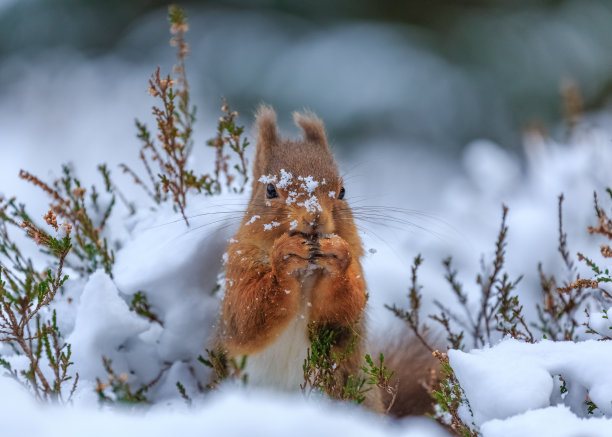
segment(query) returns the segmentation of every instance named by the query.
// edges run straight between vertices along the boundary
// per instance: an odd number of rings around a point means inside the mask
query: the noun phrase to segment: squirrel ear
[[[294,123],[303,130],[305,140],[317,144],[327,147],[327,141],[324,124],[315,114],[309,111],[302,112],[304,113],[294,112],[293,115]]]
[[[276,114],[274,110],[271,106],[261,104],[258,109],[255,116],[256,120],[257,138],[256,153],[253,171],[256,179],[264,172],[268,154],[268,152],[277,142]]]

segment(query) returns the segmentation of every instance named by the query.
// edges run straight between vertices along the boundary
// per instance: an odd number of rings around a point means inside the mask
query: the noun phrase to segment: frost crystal
[[[307,199],[303,202],[298,203],[299,206],[304,206],[308,212],[313,213],[317,211],[322,211],[322,209],[318,201],[317,197],[314,195]]]
[[[295,202],[296,202],[298,196],[302,195],[302,193],[298,193],[295,191],[289,191],[288,194],[286,201],[286,204],[291,204]]]
[[[264,224],[264,230],[270,230],[274,227],[276,227],[280,226],[280,223],[275,221],[274,221],[269,224]]]
[[[292,230],[296,229],[298,225],[298,221],[296,220],[292,220],[294,221],[290,222],[290,230]]]
[[[259,215],[255,215],[253,216],[252,216],[250,220],[246,223],[247,226],[253,223],[258,219],[261,217]]]
[[[293,178],[292,174],[287,172],[283,169],[281,169],[281,176],[280,180],[277,185],[277,188],[285,188],[291,184]]]
[[[270,175],[263,175],[257,180],[260,182],[265,184],[274,183],[277,181],[277,177],[275,174],[274,176]]]
[[[329,191],[328,196],[331,198],[335,198],[336,196],[336,192],[334,191]]]
[[[307,191],[310,196],[319,185],[319,182],[315,180],[312,176],[309,176],[305,177],[299,176],[298,179],[304,183],[301,184],[301,188]]]

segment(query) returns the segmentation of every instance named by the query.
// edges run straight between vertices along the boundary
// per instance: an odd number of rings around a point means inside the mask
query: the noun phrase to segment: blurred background
[[[518,149],[523,126],[534,121],[550,127],[561,118],[560,86],[563,80],[572,80],[580,87],[586,108],[597,109],[604,106],[612,90],[612,32],[612,3],[605,0],[414,0],[401,2],[366,0],[341,1],[247,0],[186,1],[181,2],[190,15],[191,30],[188,36],[192,51],[188,66],[195,100],[202,111],[214,111],[222,94],[242,113],[250,114],[259,102],[269,102],[282,114],[306,106],[321,115],[338,147],[357,147],[373,137],[412,147],[434,148],[454,155],[472,139],[486,137],[510,149]],[[0,0],[0,97],[5,101],[9,94],[29,88],[28,105],[62,88],[63,99],[53,99],[58,106],[78,104],[78,97],[65,94],[85,92],[81,87],[104,89],[102,96],[131,101],[145,90],[147,74],[157,65],[171,65],[175,53],[167,47],[166,2],[151,0]],[[129,94],[108,89],[122,87],[128,71],[143,72],[128,87],[135,91]],[[95,81],[96,73],[108,81]]]
[[[325,122],[346,178],[348,200],[398,206],[419,212],[400,216],[413,224],[388,223],[362,228],[371,232],[371,262],[380,264],[371,270],[372,283],[387,290],[382,303],[403,298],[409,279],[409,262],[419,251],[425,255],[424,279],[442,281],[440,260],[450,254],[455,255],[463,280],[472,282],[481,254],[492,253],[503,201],[510,207],[509,268],[513,275],[527,274],[522,286],[538,287],[537,261],[542,261],[550,273],[563,271],[557,251],[557,195],[566,193],[566,222],[572,254],[589,242],[584,226],[593,223],[592,192],[609,185],[610,139],[608,101],[612,91],[612,2],[605,0],[474,0],[348,1],[245,0],[181,1],[187,11],[191,30],[185,35],[192,49],[186,65],[194,104],[198,106],[193,164],[197,171],[206,172],[212,165],[205,141],[214,135],[223,95],[241,115],[240,121],[250,127],[256,106],[263,101],[276,107],[281,128],[287,135],[298,135],[289,113],[305,107],[316,112]],[[58,175],[61,163],[72,162],[84,183],[100,182],[94,170],[99,163],[106,162],[129,197],[144,197],[116,167],[121,161],[139,169],[135,117],[152,124],[147,80],[158,64],[169,73],[176,56],[168,41],[167,2],[151,0],[0,0],[0,193],[19,196],[46,211],[44,196],[16,177],[22,167],[48,180]],[[586,131],[570,134],[566,123],[567,89],[572,92]]]

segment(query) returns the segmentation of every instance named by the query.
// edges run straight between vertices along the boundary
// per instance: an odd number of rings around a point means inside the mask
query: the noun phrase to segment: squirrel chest
[[[262,350],[248,357],[244,371],[248,377],[248,383],[254,386],[263,387],[273,387],[281,390],[294,391],[303,383],[304,379],[302,367],[310,346],[308,335],[309,310],[312,304],[308,300],[314,280],[310,278],[305,278],[300,291],[303,295],[297,313],[294,317],[269,345]]]

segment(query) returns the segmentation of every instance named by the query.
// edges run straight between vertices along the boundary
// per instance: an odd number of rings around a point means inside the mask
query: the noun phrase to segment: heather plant
[[[304,395],[308,398],[314,390],[326,394],[332,398],[341,399],[346,395],[351,396],[357,403],[361,403],[365,398],[362,381],[350,380],[350,387],[343,391],[336,383],[336,370],[340,362],[353,352],[355,342],[352,338],[342,352],[334,350],[339,334],[336,330],[310,323],[309,328],[309,334],[310,346],[303,364],[304,380],[300,387]]]
[[[612,293],[601,285],[612,282],[612,276],[608,267],[601,267],[598,263],[582,254],[578,253],[578,260],[584,263],[591,269],[593,276],[585,281],[579,279],[566,287],[559,289],[559,293],[567,293],[585,286],[591,290],[592,300],[599,308],[601,312],[600,317],[608,329],[606,333],[596,329],[592,325],[592,318],[588,306],[585,310],[587,321],[583,323],[587,333],[597,336],[599,340],[612,340],[612,324],[609,319],[608,312],[609,308],[612,308]],[[612,241],[612,221],[605,212],[599,205],[596,191],[594,194],[594,205],[598,220],[597,226],[588,226],[588,232],[593,235],[601,235]],[[612,257],[612,251],[609,244],[602,244],[600,247],[600,254],[606,260]],[[612,191],[608,187],[606,191],[612,200]]]
[[[115,196],[113,188],[110,182],[110,174],[105,165],[97,167],[103,178],[106,191],[111,198],[104,206],[101,201],[99,193],[93,185],[89,192],[73,174],[69,166],[64,165],[62,169],[63,176],[57,179],[51,184],[47,184],[36,176],[21,169],[19,176],[44,191],[50,198],[50,211],[70,226],[73,232],[74,246],[71,252],[73,258],[66,261],[70,267],[82,273],[92,273],[102,267],[112,277],[112,266],[114,262],[114,252],[110,247],[107,239],[103,234],[115,204]],[[15,215],[31,223],[23,205],[17,206],[14,202],[9,204]]]
[[[28,369],[15,369],[8,359],[0,358],[0,363],[9,375],[31,388],[37,398],[43,400],[68,400],[76,388],[78,376],[70,375],[71,346],[65,342],[58,326],[56,313],[50,309],[51,303],[68,278],[62,273],[65,266],[85,276],[101,268],[112,277],[114,252],[104,234],[118,197],[131,213],[135,212],[134,204],[127,200],[114,183],[106,165],[97,166],[103,181],[104,195],[94,186],[86,188],[68,165],[64,165],[61,176],[50,184],[22,169],[18,176],[44,191],[50,198],[50,209],[44,219],[57,235],[46,231],[32,220],[24,205],[14,199],[0,200],[0,340],[28,358]],[[169,9],[171,44],[177,48],[177,63],[174,68],[174,78],[169,75],[162,76],[159,67],[150,79],[149,93],[161,103],[153,107],[157,130],[155,137],[143,123],[136,122],[142,144],[140,155],[151,183],[151,189],[127,166],[121,167],[133,176],[135,183],[143,187],[157,204],[170,199],[188,224],[185,212],[188,192],[194,190],[209,195],[221,193],[223,177],[226,187],[241,193],[248,180],[245,151],[249,143],[243,136],[244,128],[236,123],[237,114],[224,102],[216,136],[208,143],[218,151],[214,176],[197,176],[188,166],[188,158],[193,149],[192,126],[195,119],[195,106],[191,105],[185,63],[189,48],[183,36],[188,29],[185,11],[172,5]],[[125,375],[116,375],[109,360],[103,358],[107,381],[98,381],[97,392],[102,402],[143,403],[147,401],[145,394],[162,376],[135,390],[131,389]],[[56,260],[51,269],[40,272],[11,238],[9,227],[24,229],[46,255]],[[150,321],[163,326],[163,322],[150,305],[144,291],[134,294],[129,308]],[[239,375],[245,364],[235,363],[229,376]],[[236,154],[238,163],[230,169],[229,164],[231,157],[226,150]],[[74,384],[67,394],[65,386],[72,378]],[[153,163],[160,169],[156,176],[153,172]],[[241,182],[232,174],[237,171]],[[47,365],[52,373],[42,369]]]
[[[428,325],[420,322],[420,310],[422,302],[422,295],[420,291],[422,287],[418,282],[418,270],[423,262],[423,257],[419,253],[414,259],[411,268],[411,283],[408,295],[410,309],[406,310],[396,305],[384,305],[389,310],[397,317],[406,322],[416,337],[429,351],[433,352],[434,350],[427,338]],[[455,334],[448,338],[451,345],[458,345],[459,348],[462,348],[463,332]],[[446,317],[443,313],[442,317]]]
[[[370,355],[366,354],[361,369],[364,374],[352,375],[347,375],[342,384],[338,384],[342,377],[339,371],[339,365],[354,353],[357,337],[353,333],[342,350],[337,347],[338,340],[342,333],[329,327],[312,322],[309,326],[309,333],[310,345],[302,367],[305,381],[300,385],[303,394],[307,399],[314,393],[323,394],[333,399],[348,401],[358,404],[363,403],[366,397],[366,393],[376,386],[390,395],[390,401],[387,409],[387,413],[392,407],[397,395],[398,385],[390,383],[395,372],[388,369],[384,364],[384,356],[381,352],[379,359],[379,364],[375,364]]]
[[[457,278],[458,272],[453,268],[451,257],[443,260],[445,278],[464,315],[461,315],[439,301],[433,301],[441,313],[429,315],[429,319],[440,325],[446,334],[447,343],[449,348],[464,350],[466,340],[471,342],[474,348],[490,345],[497,338],[508,336],[527,342],[536,341],[523,315],[523,308],[514,292],[522,277],[512,280],[504,270],[508,231],[507,220],[508,208],[503,204],[501,224],[496,240],[493,258],[489,263],[481,262],[481,272],[476,275],[476,283],[479,288],[479,303],[474,307],[469,299],[469,295]],[[432,417],[458,435],[465,436],[479,436],[474,423],[467,425],[459,415],[459,407],[464,404],[471,413],[468,400],[449,362],[447,354],[434,349],[429,340],[427,325],[419,320],[422,301],[421,286],[418,282],[418,268],[424,262],[420,254],[414,260],[411,270],[411,283],[408,294],[409,306],[407,310],[395,305],[386,307],[397,317],[405,321],[414,335],[438,360],[441,370],[438,384],[429,384],[431,395],[435,403],[435,413]]]
[[[69,223],[58,224],[56,215],[51,210],[45,217],[47,224],[55,232],[56,237],[30,221],[23,211],[23,207],[16,207],[14,199],[6,201],[0,198],[0,252],[3,256],[0,260],[0,342],[9,344],[15,352],[27,358],[27,368],[17,368],[8,360],[0,357],[0,364],[5,370],[7,374],[26,387],[40,400],[66,402],[70,400],[78,383],[78,374],[74,375],[70,374],[71,360],[71,346],[64,340],[57,323],[56,311],[49,311],[49,307],[68,277],[62,273],[66,258],[72,248],[72,227]],[[55,267],[42,271],[37,270],[30,259],[26,258],[11,238],[8,226],[17,226],[23,228],[28,236],[38,245],[45,248],[56,261]]]
[[[465,314],[464,318],[437,300],[433,303],[442,311],[439,315],[434,315],[430,317],[442,325],[447,333],[447,337],[452,347],[462,349],[460,341],[463,337],[462,333],[456,334],[450,326],[450,321],[455,322],[469,334],[474,347],[482,347],[492,343],[494,333],[499,333],[503,336],[509,335],[515,338],[534,343],[534,338],[523,316],[522,309],[517,296],[513,293],[523,276],[511,280],[504,268],[508,227],[506,223],[508,208],[503,204],[501,225],[497,237],[493,259],[489,265],[482,261],[482,270],[476,277],[476,283],[479,287],[480,300],[477,311],[473,315],[468,300],[468,294],[463,291],[463,285],[457,281],[457,273],[452,267],[452,259],[448,258],[443,262],[445,270],[445,277]]]
[[[229,107],[225,98],[221,109],[224,113],[219,120],[217,128],[217,135],[206,143],[215,149],[216,156],[214,178],[214,190],[217,194],[221,192],[221,181],[224,175],[227,189],[240,193],[244,192],[245,187],[249,180],[248,173],[248,164],[245,155],[245,151],[249,143],[247,139],[243,137],[244,127],[236,124],[235,120],[239,114],[235,111],[232,111]],[[238,160],[233,169],[237,172],[240,182],[234,184],[236,178],[230,169],[230,163],[231,155],[225,153],[226,146],[234,153]]]
[[[98,378],[95,390],[98,395],[98,399],[101,404],[120,404],[124,405],[145,404],[149,404],[150,402],[146,395],[149,390],[159,381],[169,366],[162,369],[156,377],[148,383],[141,386],[135,390],[132,389],[129,382],[129,377],[127,373],[117,374],[112,366],[112,360],[102,356],[103,365],[107,375],[105,382]]]
[[[211,382],[205,386],[209,390],[214,389],[222,382],[226,380],[238,380],[245,384],[248,382],[248,374],[245,372],[247,360],[247,356],[243,355],[241,359],[237,360],[236,358],[228,359],[227,354],[222,350],[212,350],[206,349],[206,359],[202,355],[198,356],[198,361],[205,366],[211,369],[213,374]],[[182,393],[181,387],[177,386],[179,390]]]
[[[170,6],[168,15],[170,21],[171,45],[176,47],[177,61],[173,71],[175,78],[168,74],[162,76],[158,67],[149,81],[149,93],[159,101],[158,105],[153,105],[152,110],[157,126],[157,133],[154,137],[145,124],[137,120],[138,137],[142,144],[139,155],[147,174],[148,182],[144,182],[129,166],[121,164],[123,171],[131,175],[135,183],[143,188],[149,197],[157,204],[170,200],[189,227],[189,221],[185,211],[189,193],[193,191],[207,195],[219,194],[223,185],[223,178],[228,189],[238,192],[242,192],[248,180],[245,151],[249,143],[243,136],[244,127],[236,124],[237,112],[231,110],[225,100],[222,107],[224,114],[220,117],[216,137],[206,142],[209,146],[214,147],[216,155],[215,168],[212,173],[197,175],[194,170],[189,168],[189,158],[193,148],[193,131],[192,126],[195,120],[196,107],[190,104],[190,89],[186,74],[185,61],[189,53],[189,46],[184,37],[189,28],[186,13],[178,6]],[[230,156],[225,153],[226,146],[238,157],[238,163],[233,168],[238,174],[241,180],[237,187],[232,186],[236,178],[229,166]],[[158,169],[155,175],[154,166]]]
[[[453,269],[451,257],[443,261],[445,277],[464,315],[459,314],[448,306],[436,300],[434,303],[441,312],[428,317],[438,323],[446,333],[449,346],[455,349],[463,350],[465,346],[466,333],[474,348],[491,344],[496,333],[502,336],[509,336],[533,343],[534,338],[523,315],[523,308],[514,292],[522,277],[511,280],[504,268],[508,228],[506,223],[508,208],[504,205],[502,209],[502,219],[495,245],[493,260],[488,264],[481,262],[482,270],[476,276],[476,283],[479,288],[479,302],[475,311],[462,284],[457,279],[457,271]],[[419,312],[422,298],[417,280],[417,270],[423,261],[420,255],[415,258],[412,268],[412,282],[408,293],[409,309],[405,310],[394,305],[386,307],[397,317],[405,321],[415,335],[427,348],[433,352],[433,348],[427,340],[427,325],[419,322]]]
[[[559,195],[558,213],[559,239],[558,251],[562,259],[570,280],[560,284],[554,276],[549,276],[545,274],[541,265],[538,266],[543,297],[542,303],[537,305],[538,322],[533,325],[543,333],[544,339],[578,341],[581,326],[586,328],[586,334],[593,335],[603,340],[607,340],[612,338],[609,333],[602,333],[595,330],[591,325],[591,312],[593,307],[600,311],[603,318],[607,318],[607,309],[612,303],[612,294],[602,285],[612,281],[608,268],[600,266],[597,262],[580,252],[577,253],[577,260],[585,264],[593,274],[591,278],[581,278],[578,269],[571,256],[567,244],[567,235],[563,229],[563,216],[562,211],[563,195]],[[595,227],[588,225],[587,229],[590,234],[601,235],[609,239],[612,238],[612,223],[605,212],[599,205],[596,193],[594,193],[594,206],[599,224]],[[612,257],[609,245],[600,245],[600,254],[605,259]],[[581,320],[581,315],[584,311],[586,318],[586,322]],[[608,194],[612,195],[608,188]]]
[[[538,321],[530,324],[524,318],[522,305],[514,292],[521,278],[510,280],[508,274],[503,270],[508,228],[506,224],[508,209],[503,205],[501,226],[496,241],[493,259],[488,266],[482,261],[482,272],[477,275],[476,282],[479,286],[480,302],[475,313],[470,305],[468,294],[458,280],[450,258],[443,260],[445,278],[463,311],[463,317],[436,300],[435,305],[442,311],[438,314],[429,315],[429,319],[438,323],[446,333],[448,347],[461,350],[465,348],[466,332],[475,349],[491,344],[496,333],[523,341],[533,343],[535,338],[529,327],[536,328],[546,338],[556,341],[579,341],[578,328],[584,325],[586,334],[595,335],[600,340],[611,340],[612,334],[599,332],[592,325],[591,306],[596,305],[599,311],[598,316],[608,322],[608,309],[612,303],[612,294],[600,285],[612,281],[609,269],[601,266],[592,259],[579,252],[576,257],[593,272],[592,278],[581,278],[569,252],[566,234],[563,227],[563,195],[559,195],[558,207],[558,251],[571,281],[559,287],[555,277],[545,275],[541,263],[538,267],[542,291],[542,302],[536,305]],[[433,349],[428,336],[428,326],[419,320],[422,296],[417,274],[423,259],[419,254],[413,261],[411,283],[408,294],[409,306],[405,309],[395,305],[386,307],[397,317],[405,321],[412,332],[433,354],[438,360],[441,368],[440,383],[429,391],[435,402],[435,419],[458,435],[465,436],[479,436],[476,424],[467,425],[458,414],[462,404],[471,413],[469,402],[450,364],[446,354]],[[587,232],[612,239],[612,222],[601,207],[595,193],[594,206],[598,221],[597,226],[589,226]],[[609,245],[600,245],[600,254],[605,260],[612,257]],[[585,402],[588,413],[593,415],[598,406],[587,397]],[[569,391],[563,377],[559,375],[561,396]],[[583,311],[586,315],[586,322],[580,316]],[[612,197],[612,190],[607,190],[608,194]]]
[[[44,191],[50,198],[50,208],[44,219],[51,232],[36,224],[26,210],[25,205],[17,203],[16,199],[0,200],[0,307],[0,341],[9,344],[16,353],[27,357],[29,364],[28,369],[17,369],[5,358],[0,362],[9,375],[30,389],[38,400],[67,402],[72,396],[78,384],[78,374],[70,374],[72,347],[66,342],[58,327],[57,314],[51,307],[54,299],[68,278],[63,272],[64,266],[82,274],[89,274],[102,267],[111,277],[114,254],[103,234],[115,204],[115,191],[110,179],[110,173],[105,165],[97,167],[104,181],[106,196],[105,201],[94,185],[88,191],[74,175],[69,166],[63,165],[62,176],[49,184],[29,172],[21,170],[19,176]],[[27,234],[52,261],[51,268],[40,271],[12,239],[8,227],[24,229]],[[69,382],[73,383],[70,389],[65,388]]]
[[[440,383],[437,389],[435,389],[430,393],[436,402],[436,408],[435,413],[432,417],[447,427],[457,435],[464,437],[475,437],[481,435],[475,430],[476,426],[473,421],[470,426],[464,423],[459,414],[459,410],[460,406],[465,404],[471,413],[469,402],[449,362],[448,355],[437,350],[433,352],[433,356],[438,359],[441,368]]]
[[[396,400],[399,386],[399,381],[392,385],[391,380],[396,372],[387,368],[384,364],[384,357],[383,353],[380,353],[379,358],[379,363],[377,366],[369,354],[365,354],[365,365],[362,366],[362,370],[366,376],[366,383],[371,387],[376,386],[388,394],[390,398],[386,411],[387,414],[392,408]]]
[[[157,314],[154,312],[152,307],[148,300],[146,294],[142,291],[137,291],[133,296],[130,305],[130,310],[136,312],[136,313],[152,322],[159,324],[163,327],[164,325]]]
[[[564,196],[560,195],[558,201],[558,244],[557,248],[568,276],[574,285],[581,284],[581,286],[572,286],[568,281],[561,286],[553,275],[548,275],[544,272],[541,262],[538,266],[542,296],[542,302],[536,305],[539,320],[532,325],[541,332],[544,338],[556,341],[562,340],[571,341],[577,340],[577,329],[580,325],[578,318],[583,304],[590,296],[588,289],[589,282],[579,281],[580,277],[575,264],[569,252],[566,234],[563,227],[563,204]]]

